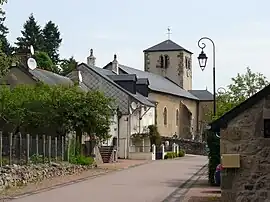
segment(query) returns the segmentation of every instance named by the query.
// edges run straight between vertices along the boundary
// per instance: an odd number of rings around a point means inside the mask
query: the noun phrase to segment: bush
[[[184,150],[180,150],[178,154],[178,157],[184,157],[185,155],[185,151]]]
[[[166,156],[165,154],[165,159],[173,159],[173,158],[177,157],[176,153],[174,152],[167,152]],[[166,157],[167,155],[167,158]]]
[[[94,163],[94,159],[92,157],[88,157],[81,155],[77,155],[79,156],[71,156],[70,158],[70,162],[71,164],[82,165],[87,165],[85,166],[92,165]]]

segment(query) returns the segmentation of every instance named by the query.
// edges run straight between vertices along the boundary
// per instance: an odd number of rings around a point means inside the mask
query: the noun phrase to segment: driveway
[[[128,169],[112,173],[99,177],[71,185],[66,186],[37,194],[13,200],[15,202],[64,202],[115,202],[161,202],[196,173],[207,163],[207,157],[201,156],[194,156],[190,155],[179,159],[180,160],[165,160],[155,161],[151,163]]]

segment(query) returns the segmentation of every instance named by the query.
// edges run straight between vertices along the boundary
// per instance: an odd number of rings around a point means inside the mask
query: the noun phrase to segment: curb
[[[28,192],[21,194],[16,195],[12,197],[8,197],[0,199],[0,201],[6,201],[13,200],[26,197],[29,196],[45,192],[55,189],[60,188],[74,184],[82,182],[99,177],[110,174],[118,172],[124,170],[130,169],[143,165],[149,164],[155,161],[147,161],[142,163],[133,165],[127,167],[121,168],[114,170],[104,169],[105,171],[101,173],[92,175],[92,176],[81,178],[64,183],[60,183],[50,187],[38,189],[38,190]]]
[[[208,164],[205,164],[194,174],[186,181],[182,184],[173,192],[165,198],[162,202],[183,201],[184,198],[186,194],[189,190],[189,189],[202,177],[197,175],[201,174],[206,169]],[[185,190],[182,192],[180,191]]]

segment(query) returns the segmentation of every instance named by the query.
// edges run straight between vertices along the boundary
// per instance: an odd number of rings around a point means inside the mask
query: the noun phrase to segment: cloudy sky
[[[42,27],[50,19],[58,25],[62,35],[63,41],[60,51],[61,57],[68,57],[73,56],[81,62],[85,62],[91,48],[93,48],[97,61],[97,65],[102,67],[113,59],[113,54],[117,54],[120,63],[139,69],[143,69],[143,50],[149,47],[167,39],[167,27],[170,26],[172,31],[171,39],[185,48],[193,52],[193,89],[203,89],[207,86],[210,91],[212,87],[212,65],[210,61],[205,71],[201,72],[196,58],[200,50],[197,45],[197,41],[204,36],[212,38],[216,45],[216,68],[217,86],[225,86],[230,83],[230,78],[238,73],[243,73],[248,65],[253,71],[263,73],[267,78],[270,74],[269,61],[270,45],[270,15],[269,11],[270,1],[264,0],[229,0],[225,1],[209,0],[184,0],[137,0],[133,1],[121,0],[48,0],[44,1],[38,0],[8,0],[8,4],[4,6],[7,15],[6,24],[10,28],[9,40],[13,43],[20,34],[23,24],[32,12],[39,23]],[[211,61],[212,57],[212,47],[208,42],[206,51]]]

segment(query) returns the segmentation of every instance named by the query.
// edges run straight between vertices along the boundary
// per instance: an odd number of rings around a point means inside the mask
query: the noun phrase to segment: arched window
[[[177,108],[176,113],[176,126],[180,125],[179,124],[179,110]]]
[[[167,125],[167,108],[165,107],[163,112],[164,124],[165,125]]]
[[[165,68],[168,68],[170,63],[170,60],[168,55],[165,55],[164,58],[165,62],[164,60],[165,66]]]
[[[160,68],[164,68],[164,60],[163,55],[160,55],[159,60],[160,64]]]

